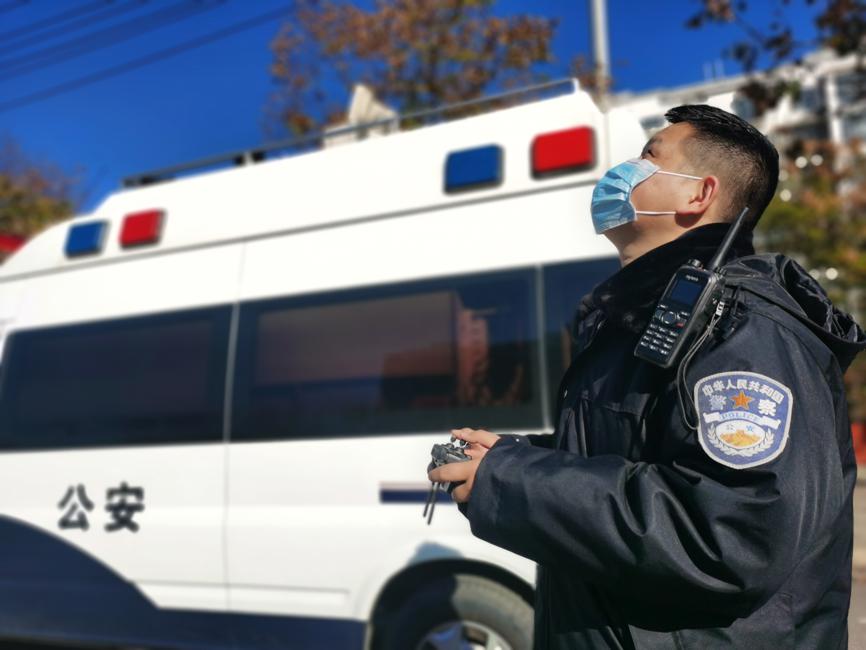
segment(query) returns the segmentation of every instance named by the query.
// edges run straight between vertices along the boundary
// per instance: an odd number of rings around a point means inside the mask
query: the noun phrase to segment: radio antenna
[[[715,254],[709,263],[706,269],[711,272],[716,270],[723,262],[744,220],[745,216],[750,208],[746,206],[732,224]]]

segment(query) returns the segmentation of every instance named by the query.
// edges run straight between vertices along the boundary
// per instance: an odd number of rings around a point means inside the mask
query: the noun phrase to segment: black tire
[[[421,643],[437,630],[454,631],[457,622],[462,623],[461,635],[465,635],[481,645],[473,646],[467,641],[465,648],[483,647],[483,637],[490,631],[506,643],[502,650],[532,650],[533,608],[517,594],[493,580],[473,575],[456,575],[440,579],[413,592],[375,629],[372,650],[434,650],[436,645]]]

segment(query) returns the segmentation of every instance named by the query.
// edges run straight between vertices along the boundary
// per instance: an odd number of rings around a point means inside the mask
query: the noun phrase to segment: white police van
[[[530,562],[475,539],[450,499],[442,499],[430,527],[422,516],[430,449],[458,425],[508,432],[551,432],[550,397],[569,357],[568,322],[581,295],[617,268],[609,243],[594,234],[588,212],[592,186],[610,164],[638,154],[645,138],[637,119],[625,111],[602,112],[572,80],[545,88],[546,97],[485,113],[299,155],[275,157],[276,151],[255,152],[223,170],[218,159],[133,179],[88,215],[51,227],[24,245],[0,270],[0,637],[75,644],[194,648],[370,648],[389,650],[440,648],[529,648],[534,567]]]

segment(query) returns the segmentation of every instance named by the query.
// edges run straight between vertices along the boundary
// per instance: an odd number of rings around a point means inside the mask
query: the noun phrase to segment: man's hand
[[[433,482],[446,483],[450,482],[461,483],[454,487],[451,493],[452,499],[458,503],[467,502],[470,498],[476,472],[483,457],[492,446],[499,440],[499,436],[487,431],[465,428],[452,430],[452,435],[459,439],[468,442],[463,451],[473,459],[469,461],[450,463],[439,467],[429,472],[427,477]]]
[[[469,428],[456,429],[451,430],[452,435],[457,439],[465,441],[467,444],[463,451],[473,459],[480,460],[487,452],[501,437],[486,430],[476,430]]]

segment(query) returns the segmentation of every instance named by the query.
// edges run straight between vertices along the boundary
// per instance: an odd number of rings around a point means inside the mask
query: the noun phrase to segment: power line
[[[177,55],[189,50],[220,40],[277,18],[284,14],[291,7],[287,5],[279,9],[265,13],[237,24],[188,41],[95,73],[11,100],[4,102],[0,102],[0,113],[31,104],[109,78],[123,74],[130,71]]]
[[[100,0],[90,5],[85,5],[81,9],[86,11],[76,11],[74,15],[63,16],[60,20],[54,20],[46,24],[29,29],[10,39],[5,39],[0,50],[3,53],[17,49],[23,48],[33,43],[39,43],[59,35],[69,34],[83,27],[87,27],[147,4],[148,0],[133,0],[126,4],[113,5],[114,0]],[[84,15],[71,22],[67,22],[81,13],[89,14],[93,11],[107,5],[107,9],[92,15]],[[52,29],[45,29],[52,26],[52,22],[62,23]],[[28,37],[27,34],[36,31]]]
[[[4,4],[0,5],[0,13],[6,13],[14,10],[28,4],[29,0],[12,0]]]
[[[96,0],[95,2],[68,10],[48,17],[27,25],[4,32],[0,32],[0,40],[4,41],[10,38],[14,38],[20,35],[36,31],[55,22],[61,22],[68,19],[94,10],[113,2],[113,0]]]
[[[197,13],[215,8],[227,0],[184,0],[167,8],[163,8],[142,16],[138,16],[118,25],[114,25],[96,32],[91,32],[87,34],[17,58],[0,61],[0,74],[5,78],[13,77],[33,70],[68,61],[70,59],[128,40],[148,31],[177,22]]]
[[[40,50],[25,53],[19,56],[0,61],[0,67],[14,67],[25,64],[33,59],[38,59],[52,54],[56,52],[63,53],[69,49],[89,43],[95,38],[104,37],[116,31],[121,32],[139,20],[147,20],[165,13],[170,13],[179,9],[177,4],[167,9],[163,7],[143,16],[139,16],[127,22],[111,25],[99,31],[92,31],[53,45],[49,45]],[[44,44],[43,41],[49,40],[56,35],[66,35],[80,27],[89,27],[96,23],[139,8],[147,4],[149,0],[132,0],[128,3],[114,5],[95,15],[85,17],[71,25],[66,25],[16,42],[12,44],[4,43],[0,51],[12,51],[23,48],[32,43]],[[195,0],[186,0],[179,5],[192,5]]]
[[[183,0],[165,9],[160,9],[144,16],[139,16],[118,25],[84,35],[22,57],[0,61],[0,75],[5,80],[34,70],[65,62],[69,60],[131,39],[159,28],[179,22],[194,15],[211,10],[226,2],[226,0]]]

